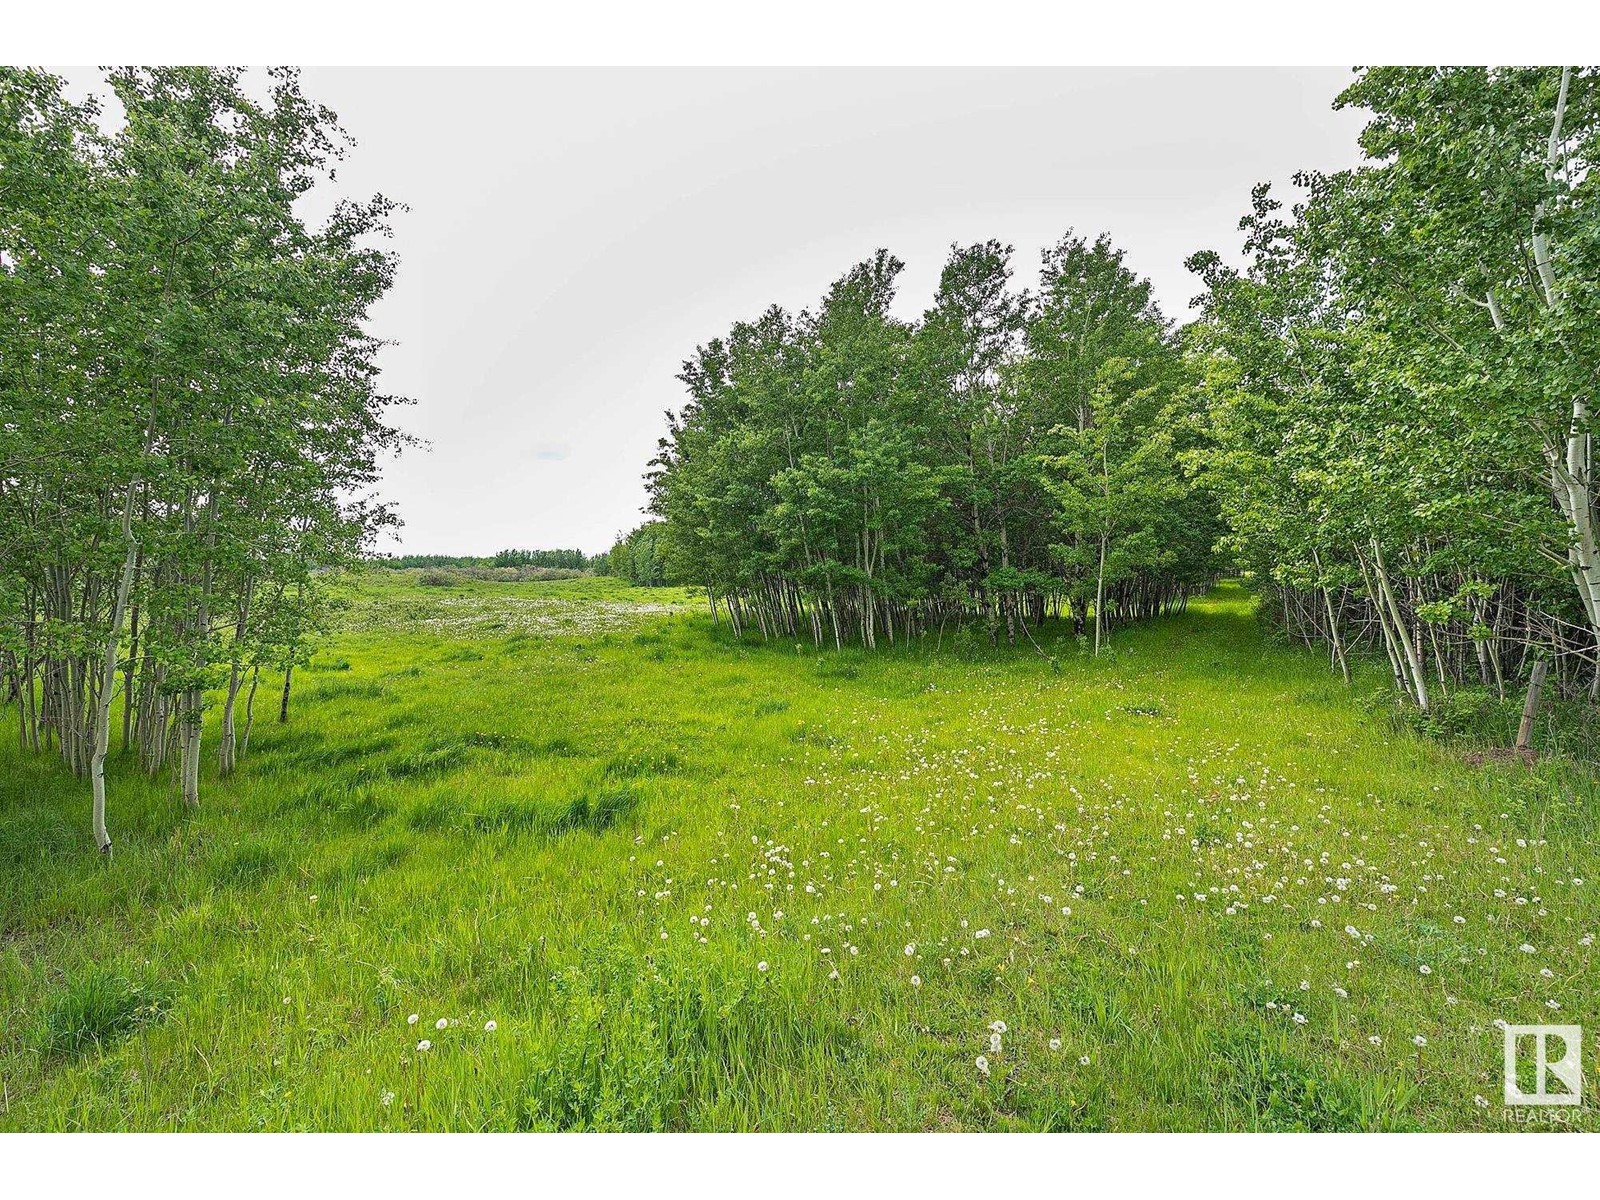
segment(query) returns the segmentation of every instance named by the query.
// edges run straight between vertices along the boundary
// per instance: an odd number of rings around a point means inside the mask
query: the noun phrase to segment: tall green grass
[[[89,846],[87,790],[51,761],[0,751],[0,1128],[40,1129],[1502,1129],[1500,1021],[1596,1024],[1600,880],[1593,776],[1565,759],[1483,766],[1364,711],[1357,698],[1383,683],[1374,672],[1348,691],[1317,659],[1263,638],[1242,592],[1224,587],[1183,616],[1120,633],[1097,661],[1057,627],[1038,633],[1047,655],[993,648],[971,629],[876,655],[733,640],[683,593],[592,579],[440,589],[358,578],[349,584],[348,626],[299,677],[289,724],[264,719],[236,778],[208,782],[201,811],[186,815],[166,785],[117,760],[110,779],[116,859],[103,866]]]

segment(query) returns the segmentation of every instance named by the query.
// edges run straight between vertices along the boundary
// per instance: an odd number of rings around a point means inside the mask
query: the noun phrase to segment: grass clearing
[[[288,726],[262,712],[240,771],[186,816],[167,786],[114,761],[110,789],[117,858],[103,867],[88,846],[88,791],[52,761],[0,747],[0,1129],[1502,1129],[1500,1021],[1596,1024],[1600,877],[1595,776],[1565,758],[1469,767],[1459,754],[1365,713],[1358,698],[1384,682],[1372,671],[1348,691],[1315,656],[1265,641],[1240,590],[1226,585],[1181,616],[1122,633],[1097,662],[1055,627],[1038,635],[1060,670],[1029,651],[992,651],[971,629],[875,656],[733,640],[684,592],[588,579],[425,588],[377,575],[349,583],[349,626],[300,674]]]

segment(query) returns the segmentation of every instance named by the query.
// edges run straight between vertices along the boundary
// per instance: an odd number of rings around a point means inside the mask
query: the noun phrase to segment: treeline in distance
[[[598,568],[605,561],[606,555],[590,556],[576,549],[534,550],[506,549],[489,556],[429,554],[375,555],[370,560],[377,565],[397,569],[448,567],[516,568],[531,567],[579,571]]]

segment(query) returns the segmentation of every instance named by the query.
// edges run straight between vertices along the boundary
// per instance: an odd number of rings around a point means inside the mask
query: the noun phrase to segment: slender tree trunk
[[[1530,680],[1515,745],[1516,750],[1526,751],[1531,748],[1531,738],[1540,703],[1541,695],[1548,667],[1547,659],[1539,658],[1533,663],[1530,674]]]
[[[1548,305],[1554,306],[1557,300],[1557,287],[1548,240],[1543,228],[1544,207],[1542,203],[1536,207],[1532,240],[1535,267]],[[1558,166],[1562,141],[1561,136],[1568,96],[1571,70],[1570,66],[1562,68],[1556,111],[1546,149],[1546,180],[1554,183]]]
[[[1383,560],[1380,542],[1375,537],[1372,541],[1375,572],[1383,603],[1387,604],[1404,658],[1413,682],[1418,706],[1424,711],[1429,710],[1429,704],[1425,673],[1411,637],[1406,628],[1404,616],[1392,589]]]
[[[1329,622],[1329,634],[1335,656],[1342,673],[1345,684],[1349,685],[1351,681],[1350,672],[1338,631],[1338,621],[1334,611],[1330,593],[1322,578],[1322,569],[1318,553],[1313,547],[1312,558],[1319,577],[1318,581]]]
[[[237,738],[235,718],[235,707],[243,682],[242,664],[236,661],[230,665],[230,675],[222,714],[221,731],[219,738],[219,775],[225,777],[231,774],[236,763],[237,753]]]
[[[136,497],[142,484],[137,470],[125,492],[121,528],[125,545],[123,563],[112,605],[103,664],[94,717],[92,751],[88,764],[92,793],[92,830],[98,850],[107,859],[112,855],[112,844],[106,825],[106,796],[104,768],[110,740],[110,710],[113,699],[123,624],[141,555],[141,547],[133,532],[133,517]],[[147,455],[156,437],[156,402],[153,388],[141,449]],[[125,707],[133,702],[129,691],[124,696]]]
[[[1107,537],[1103,532],[1100,539],[1096,588],[1094,654],[1099,655],[1102,641],[1105,566],[1107,553]]]
[[[225,777],[233,772],[237,760],[237,742],[235,710],[238,695],[243,685],[243,647],[249,623],[249,616],[255,584],[254,579],[248,579],[239,601],[232,645],[230,649],[230,668],[228,688],[223,709],[219,747],[219,774]]]
[[[123,695],[124,699],[122,722],[122,752],[125,756],[130,747],[132,732],[132,722],[136,707],[134,703],[136,666],[139,648],[139,606],[135,599],[131,605],[130,624],[130,641],[129,654],[124,671]],[[134,579],[138,579],[142,556],[142,548],[135,556]],[[144,508],[148,516],[148,503]]]
[[[253,706],[259,680],[261,665],[257,663],[252,669],[251,680],[247,695],[245,709],[245,719],[241,737],[239,754],[241,758],[247,755],[253,724]]]
[[[1377,619],[1383,644],[1389,659],[1396,689],[1400,693],[1414,699],[1414,693],[1406,671],[1402,664],[1402,659],[1397,640],[1394,635],[1383,598],[1364,557],[1357,550],[1356,556],[1361,568],[1373,611]]]
[[[198,689],[193,688],[185,691],[183,706],[181,772],[183,802],[187,808],[197,808],[199,804],[199,770],[201,751],[203,711],[203,693]]]
[[[110,711],[115,685],[123,620],[130,592],[139,548],[132,531],[132,517],[137,480],[129,484],[123,514],[122,531],[126,544],[123,565],[112,609],[109,630],[107,635],[102,677],[95,718],[94,746],[89,766],[92,791],[92,828],[97,848],[108,859],[112,853],[112,843],[106,826],[106,794],[104,772],[110,737]]]

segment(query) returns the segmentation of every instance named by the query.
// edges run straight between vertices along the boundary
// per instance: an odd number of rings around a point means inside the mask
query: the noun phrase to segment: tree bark
[[[1387,604],[1393,624],[1404,659],[1414,685],[1414,692],[1419,708],[1427,712],[1429,704],[1425,673],[1411,637],[1405,626],[1404,617],[1389,581],[1379,542],[1375,537],[1372,542],[1376,578],[1382,595],[1382,602]]]
[[[1530,674],[1530,680],[1515,745],[1516,750],[1527,751],[1531,749],[1531,738],[1540,703],[1541,695],[1548,667],[1548,661],[1540,657],[1533,663]]]
[[[132,586],[139,546],[132,532],[132,517],[137,480],[128,485],[121,530],[126,543],[123,565],[113,605],[106,644],[100,693],[97,698],[94,743],[89,769],[92,791],[92,827],[97,849],[108,859],[112,853],[112,844],[106,825],[106,796],[104,770],[110,737],[110,714],[119,658],[118,653],[124,616]]]
[[[1107,549],[1107,537],[1103,533],[1100,538],[1099,559],[1097,574],[1095,614],[1094,655],[1098,656],[1101,647],[1103,622],[1105,565]]]

